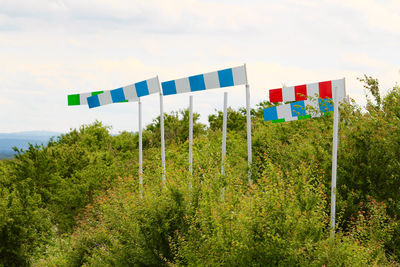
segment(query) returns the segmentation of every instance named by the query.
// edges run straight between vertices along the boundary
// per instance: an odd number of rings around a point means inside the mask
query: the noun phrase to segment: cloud
[[[343,61],[350,64],[354,66],[360,67],[377,68],[387,68],[392,67],[386,61],[378,59],[373,58],[369,56],[365,53],[352,53],[348,54],[344,54],[341,56],[342,60]]]
[[[12,102],[10,99],[2,97],[1,99],[0,97],[0,104],[7,105],[13,104],[13,100]]]
[[[363,28],[366,23],[374,29],[400,34],[400,12],[400,3],[396,0],[388,1],[366,0],[326,0],[320,1],[300,0],[286,0],[277,2],[263,1],[240,1],[160,0],[120,0],[116,1],[104,0],[3,0],[0,12],[0,29],[22,29],[36,31],[61,28],[73,32],[87,33],[103,32],[111,30],[133,30],[144,33],[185,34],[255,34],[269,31],[273,35],[283,27],[291,27],[295,31],[297,27],[307,25],[309,33],[335,30],[336,25],[345,26],[344,32],[338,31],[334,34],[343,34],[350,28]]]
[[[400,2],[396,0],[383,1],[381,0],[327,0],[326,2],[337,4],[346,7],[353,9],[357,12],[361,13],[365,21],[371,26],[379,30],[386,31],[391,33],[400,34]]]
[[[4,0],[0,14],[8,18],[8,23],[19,24],[28,29],[40,26],[46,29],[59,26],[75,29],[79,27],[81,31],[108,29],[131,28],[146,33],[220,33],[248,31],[254,29],[259,29],[262,24],[274,22],[262,12],[268,9],[270,13],[273,8],[272,4],[260,6],[261,5],[245,4],[238,2],[222,3],[216,2],[189,0],[185,1],[173,0],[166,1],[162,0],[134,1],[123,0],[117,1],[98,0],[94,1],[80,1],[76,0],[64,1],[42,1],[39,6],[36,1],[16,1]]]
[[[388,21],[396,22],[397,3],[366,0],[368,7],[363,7],[361,1],[313,1],[309,0],[257,1],[150,0],[146,1],[66,0],[3,0],[0,12],[0,85],[2,109],[8,111],[0,115],[0,131],[32,130],[37,129],[64,131],[98,119],[114,127],[114,131],[137,129],[137,105],[131,103],[111,106],[89,111],[86,107],[66,107],[66,94],[102,89],[112,89],[157,75],[164,81],[247,63],[251,92],[251,106],[267,99],[267,89],[279,87],[283,84],[292,85],[346,77],[349,94],[363,104],[362,85],[355,79],[365,73],[379,78],[383,88],[388,88],[399,80],[398,65],[400,59],[397,50],[400,45],[396,30],[383,28],[368,15],[377,7],[377,13],[390,12]],[[230,88],[195,94],[195,111],[200,112],[202,121],[207,122],[207,115],[222,107],[224,90],[229,91],[229,105],[236,108],[244,106],[244,86]],[[150,123],[158,114],[159,96],[150,96],[143,100],[144,124]],[[167,112],[188,107],[188,95],[184,95],[165,97],[165,108]]]

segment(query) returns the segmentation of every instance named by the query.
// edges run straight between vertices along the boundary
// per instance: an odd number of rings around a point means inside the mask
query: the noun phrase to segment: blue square
[[[333,112],[334,111],[333,102],[332,104],[332,100],[331,98],[329,99],[318,99],[319,103],[319,107],[321,112],[323,113],[331,111]]]
[[[231,69],[227,69],[218,71],[218,75],[219,79],[220,87],[225,87],[232,86],[234,85],[232,69],[230,68]]]
[[[201,75],[191,76],[189,77],[189,81],[191,89],[191,91],[198,91],[207,89],[205,88],[205,84],[204,77],[201,73]]]
[[[293,117],[302,116],[306,115],[306,109],[304,101],[295,101],[297,102],[290,103],[292,115]]]
[[[113,103],[118,103],[126,100],[125,97],[123,90],[123,88],[117,88],[119,89],[115,89],[110,91]]]
[[[176,89],[175,80],[171,80],[173,81],[162,82],[162,86],[163,94],[166,95],[170,95],[175,94],[177,93]]]
[[[100,105],[99,99],[98,95],[93,95],[95,96],[91,96],[87,98],[87,100],[89,108],[93,108],[101,106]]]
[[[149,93],[148,86],[146,81],[142,81],[142,82],[135,83],[135,86],[138,98],[139,97],[149,95]]]
[[[275,107],[272,107],[264,109],[263,108],[264,120],[267,121],[277,120],[278,118],[277,112],[277,108]]]

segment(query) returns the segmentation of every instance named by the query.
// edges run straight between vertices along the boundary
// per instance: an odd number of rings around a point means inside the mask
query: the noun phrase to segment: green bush
[[[379,81],[367,76],[362,79],[372,96],[364,110],[351,102],[341,106],[340,139],[338,165],[337,226],[335,239],[330,238],[329,220],[332,142],[332,115],[306,120],[276,124],[262,121],[262,108],[272,106],[264,101],[251,111],[253,137],[253,164],[249,170],[247,163],[245,111],[229,109],[227,148],[227,155],[224,161],[225,174],[221,175],[221,111],[209,117],[210,128],[195,121],[195,137],[193,147],[193,176],[188,172],[188,110],[165,115],[166,137],[166,180],[163,184],[160,151],[159,117],[143,131],[144,161],[143,187],[139,188],[138,165],[138,134],[126,132],[114,136],[99,122],[84,126],[49,142],[47,146],[31,146],[25,151],[17,151],[16,159],[0,161],[0,266],[162,266],[166,265],[215,266],[276,266],[398,266],[400,259],[400,225],[396,215],[399,211],[399,116],[400,90],[397,86],[384,96],[379,95]]]

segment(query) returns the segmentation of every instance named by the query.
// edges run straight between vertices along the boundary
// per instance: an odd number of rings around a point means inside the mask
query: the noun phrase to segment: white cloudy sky
[[[158,75],[161,81],[183,77],[247,63],[248,75],[251,91],[252,106],[267,98],[267,89],[279,87],[283,84],[292,85],[346,77],[348,94],[361,104],[365,103],[362,86],[356,78],[366,74],[379,78],[383,90],[392,87],[400,78],[400,0],[394,0],[219,0],[0,0],[0,132],[35,130],[67,131],[98,119],[113,127],[114,132],[125,130],[137,131],[137,103],[127,103],[108,106],[92,110],[85,107],[67,107],[67,94],[84,92],[100,89],[112,89]],[[245,105],[243,86],[194,94],[194,110],[200,113],[203,122],[207,121],[207,115],[222,107],[224,90],[229,92],[229,105],[236,108]],[[150,123],[159,113],[159,96],[149,96],[143,99],[144,124]],[[165,97],[165,112],[187,108],[189,94]]]

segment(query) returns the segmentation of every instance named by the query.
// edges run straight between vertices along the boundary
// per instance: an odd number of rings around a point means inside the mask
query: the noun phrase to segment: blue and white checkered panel
[[[125,100],[139,101],[138,100],[137,98],[151,94],[152,94],[161,92],[160,91],[160,87],[157,76],[155,77],[150,79],[133,84],[122,87],[125,95]]]
[[[284,104],[277,106],[264,109],[263,108],[264,120],[267,121],[272,121],[280,119],[284,119],[285,121],[289,121],[298,120],[298,116],[305,115],[305,111],[301,108],[305,105],[303,101],[298,101],[300,102],[296,102],[289,104]]]
[[[160,91],[160,87],[158,79],[158,77],[156,77],[143,81],[139,82],[134,84],[136,92],[137,97],[140,97],[155,93],[159,93]]]
[[[109,104],[113,103],[113,99],[111,94],[111,90],[107,90],[109,91],[104,91],[103,93],[96,95],[91,96],[87,98],[87,101],[89,108],[93,108]]]
[[[242,66],[221,70],[193,76],[188,77],[170,81],[162,82],[162,89],[164,95],[169,95],[182,93],[199,91],[239,85],[245,84],[247,82],[246,77],[246,72],[245,67],[243,64]]]
[[[96,95],[87,97],[89,108],[93,108],[114,103],[126,102],[124,101],[134,102],[138,101],[140,97],[155,93],[160,93],[160,88],[158,80],[159,78],[155,77],[150,79],[116,89],[105,91],[101,94]]]
[[[326,112],[333,111],[332,99],[312,99],[310,100],[306,100],[293,102],[288,104],[282,104],[278,106],[267,108],[263,110],[264,116],[264,121],[271,121],[281,119],[285,119],[285,121],[289,121],[298,120],[298,116],[310,115],[313,117],[319,117]]]

